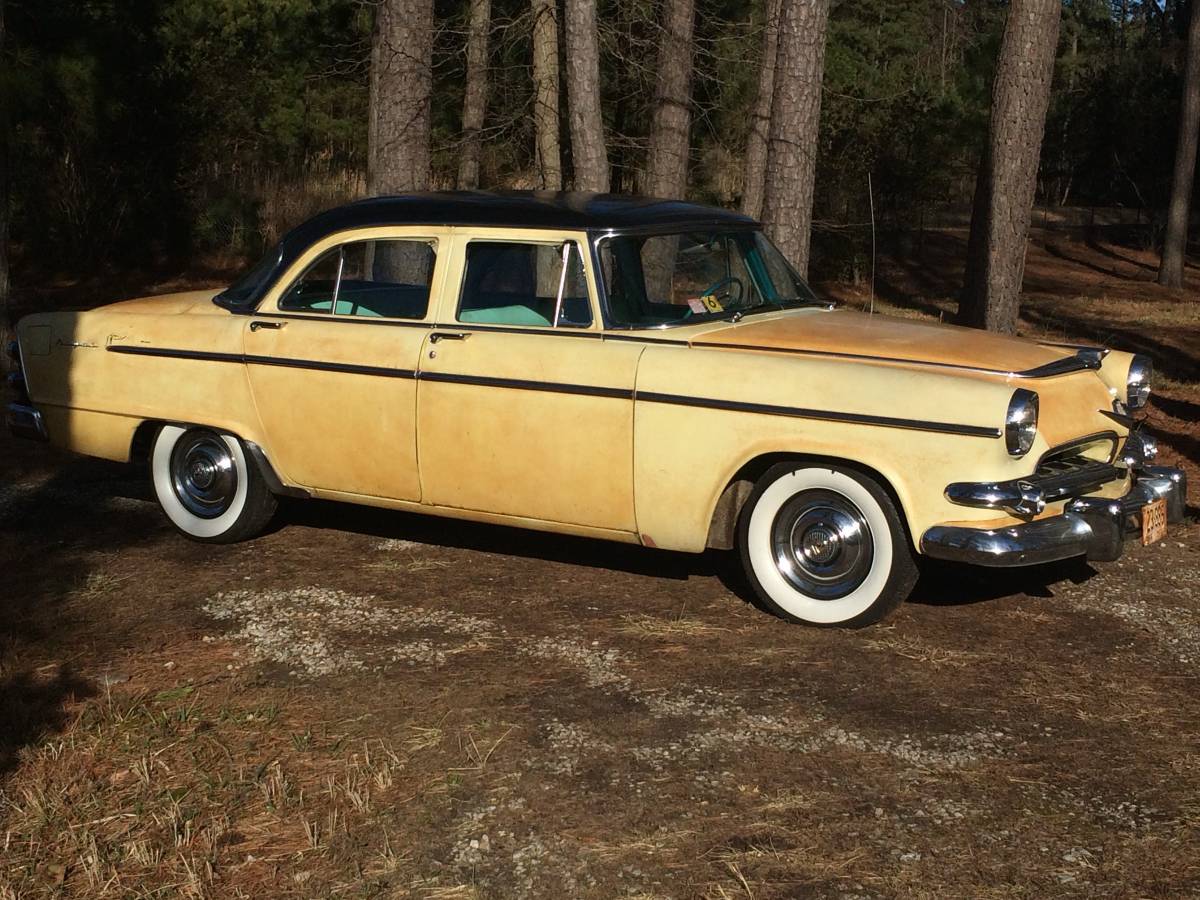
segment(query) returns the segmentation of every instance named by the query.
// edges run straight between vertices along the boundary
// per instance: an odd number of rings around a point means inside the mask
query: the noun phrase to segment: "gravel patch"
[[[203,609],[215,619],[239,624],[232,637],[249,645],[255,658],[287,665],[296,676],[319,677],[354,671],[379,671],[391,663],[436,666],[444,664],[449,655],[494,634],[495,625],[486,620],[442,610],[385,607],[372,595],[360,596],[334,590],[311,587],[288,590],[222,592],[207,601]],[[432,636],[417,636],[412,633],[434,631]]]

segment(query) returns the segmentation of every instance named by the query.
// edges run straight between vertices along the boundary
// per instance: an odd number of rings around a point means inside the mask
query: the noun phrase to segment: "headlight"
[[[1032,447],[1036,437],[1039,409],[1038,395],[1034,392],[1023,389],[1017,389],[1010,400],[1005,421],[1005,437],[1007,449],[1010,455],[1017,457],[1024,456]]]
[[[1129,369],[1127,381],[1127,404],[1130,409],[1138,409],[1144,407],[1148,401],[1151,391],[1151,384],[1153,373],[1153,364],[1150,358],[1140,354],[1134,356]]]

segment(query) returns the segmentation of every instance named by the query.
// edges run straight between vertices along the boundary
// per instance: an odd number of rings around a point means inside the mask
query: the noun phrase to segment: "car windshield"
[[[214,298],[215,302],[228,308],[235,308],[247,306],[259,299],[263,288],[281,260],[283,248],[281,243],[272,248],[252,267],[225,290]]]
[[[819,303],[814,293],[761,232],[740,230],[641,235],[618,235],[600,241],[599,255],[611,324],[618,327],[657,327],[692,323],[698,320],[733,317],[758,310],[778,309]]]

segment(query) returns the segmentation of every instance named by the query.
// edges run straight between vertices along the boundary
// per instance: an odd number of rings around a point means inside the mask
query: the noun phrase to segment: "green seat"
[[[549,326],[551,322],[544,316],[524,305],[511,305],[509,306],[464,310],[460,313],[459,320],[466,323]]]

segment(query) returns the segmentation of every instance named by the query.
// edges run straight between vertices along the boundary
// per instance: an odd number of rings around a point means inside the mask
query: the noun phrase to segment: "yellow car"
[[[88,311],[30,315],[19,323],[17,397],[6,417],[13,432],[102,458],[145,463],[166,517],[191,539],[223,543],[252,537],[268,523],[279,495],[318,497],[686,551],[739,547],[748,580],[768,610],[795,622],[856,626],[877,621],[903,601],[915,581],[918,555],[1007,567],[1067,558],[1116,559],[1130,530],[1152,541],[1183,516],[1186,487],[1182,471],[1150,465],[1155,447],[1131,417],[1150,394],[1150,363],[1128,353],[1045,343],[840,309],[818,299],[752,220],[736,213],[682,202],[576,194],[431,193],[364,200],[323,213],[300,226],[228,289],[137,299]]]

